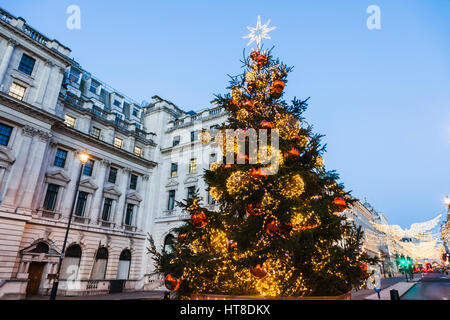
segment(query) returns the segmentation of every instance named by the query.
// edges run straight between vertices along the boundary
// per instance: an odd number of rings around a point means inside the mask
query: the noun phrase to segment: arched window
[[[165,253],[171,253],[173,251],[174,237],[172,234],[168,234],[165,238],[164,244],[164,248],[163,249]]]
[[[61,269],[61,279],[72,280],[76,280],[78,275],[81,258],[82,253],[82,249],[79,245],[75,244],[67,248],[65,254],[62,264]]]
[[[130,269],[131,263],[131,254],[130,250],[126,249],[125,248],[120,255],[118,269],[117,275],[117,279],[123,279],[125,280],[129,278]]]
[[[97,251],[93,268],[93,270],[91,275],[91,279],[96,280],[104,280],[106,275],[106,271],[108,259],[108,250],[104,247],[100,247]]]

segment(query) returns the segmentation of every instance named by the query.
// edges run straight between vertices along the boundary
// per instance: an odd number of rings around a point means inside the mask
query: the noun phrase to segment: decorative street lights
[[[68,220],[68,224],[67,224],[65,236],[61,253],[59,260],[57,272],[54,280],[50,296],[50,300],[55,300],[56,298],[59,282],[60,273],[63,259],[65,254],[65,249],[70,228],[71,222],[76,201],[80,182],[83,171],[85,165],[89,159],[89,155],[84,150],[79,156],[81,164],[80,169],[75,188],[75,193],[73,199],[71,208]]]

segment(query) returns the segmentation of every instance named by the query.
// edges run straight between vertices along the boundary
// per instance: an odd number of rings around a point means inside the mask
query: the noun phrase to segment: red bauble
[[[256,63],[260,66],[264,66],[263,65],[267,64],[268,60],[268,57],[264,55],[260,55],[255,59]]]
[[[257,264],[256,266],[250,268],[250,272],[255,278],[260,279],[264,278],[267,274],[267,272],[265,269],[264,265]]]
[[[267,175],[263,170],[262,168],[253,168],[251,169],[250,170],[249,175],[254,178],[262,178],[262,177],[266,178],[267,176]]]
[[[346,200],[341,197],[336,197],[333,201],[333,202],[338,208],[337,212],[343,212],[347,207]]]
[[[250,100],[246,100],[243,104],[244,108],[248,110],[249,111],[255,110],[254,109],[254,103]]]
[[[267,224],[265,228],[267,234],[268,233],[270,235],[276,235],[281,233],[282,229],[281,223],[276,220],[273,220]]]
[[[285,83],[283,81],[279,80],[275,80],[272,84],[271,89],[272,92],[278,93],[282,93],[285,87]]]
[[[199,211],[199,212],[192,214],[190,220],[192,225],[197,228],[201,228],[205,227],[207,223],[207,219],[206,215],[203,211]]]
[[[165,278],[165,285],[168,290],[174,291],[178,290],[178,289],[180,285],[180,281],[179,279],[173,278],[171,274],[168,274]]]
[[[285,86],[284,82],[280,80],[275,80],[272,84],[270,92],[271,92],[272,97],[277,99],[280,98]]]
[[[232,240],[230,240],[230,245],[229,243],[230,249],[235,249],[237,246],[237,242]]]
[[[260,123],[261,127],[264,129],[271,129],[273,128],[273,124],[271,122],[264,120],[263,119]]]
[[[294,157],[299,156],[300,153],[299,150],[293,147],[286,153],[284,153],[284,155],[286,158],[289,157]]]
[[[237,159],[236,159],[238,164],[240,164],[242,161],[243,159],[244,163],[248,163],[249,162],[249,158],[248,155],[245,155],[241,153],[238,153],[237,155]]]
[[[264,212],[261,208],[259,204],[255,204],[249,203],[250,204],[246,204],[245,207],[246,213],[250,216],[257,216],[263,214]]]
[[[225,164],[224,167],[224,169],[227,169],[231,168],[231,164]]]
[[[186,238],[188,234],[186,233],[182,233],[178,234],[178,240],[180,241],[184,241]]]
[[[259,56],[259,52],[257,51],[253,51],[252,53],[251,51],[250,57],[253,61],[254,60]]]

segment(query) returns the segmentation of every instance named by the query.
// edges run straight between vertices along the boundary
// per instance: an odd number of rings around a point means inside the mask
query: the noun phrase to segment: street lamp
[[[59,282],[60,273],[63,259],[65,254],[65,249],[70,228],[71,222],[76,201],[80,182],[83,171],[85,165],[89,159],[89,155],[84,151],[79,155],[79,159],[81,163],[80,169],[76,184],[75,191],[69,216],[64,240],[63,245],[59,259],[58,267],[56,275],[53,284],[50,296],[50,300],[55,300],[56,298]]]

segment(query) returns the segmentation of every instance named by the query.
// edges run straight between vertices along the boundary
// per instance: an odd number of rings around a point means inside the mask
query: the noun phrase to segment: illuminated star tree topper
[[[270,19],[263,25],[261,25],[261,21],[260,16],[258,16],[257,23],[256,27],[249,27],[248,25],[247,29],[251,32],[247,35],[243,36],[243,39],[248,38],[250,38],[250,40],[247,45],[247,46],[251,44],[254,41],[256,41],[258,50],[262,49],[261,48],[261,42],[263,38],[267,39],[271,39],[271,38],[268,34],[268,33],[273,30],[277,28],[275,27],[267,27],[270,23]]]

